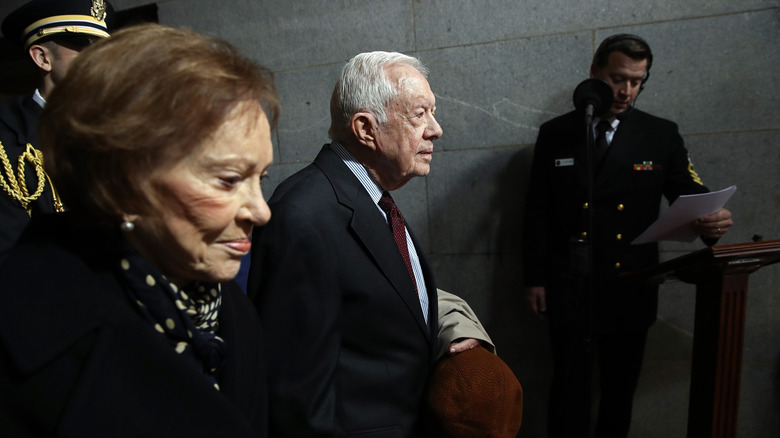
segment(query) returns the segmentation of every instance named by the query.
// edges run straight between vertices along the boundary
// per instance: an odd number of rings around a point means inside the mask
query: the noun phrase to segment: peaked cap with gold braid
[[[58,38],[69,40],[80,45],[87,45],[89,37],[105,38],[109,36],[109,31],[113,25],[114,15],[114,8],[106,0],[32,0],[18,8],[6,17],[1,26],[3,35],[10,41],[27,49],[33,44],[42,42],[49,39]]]

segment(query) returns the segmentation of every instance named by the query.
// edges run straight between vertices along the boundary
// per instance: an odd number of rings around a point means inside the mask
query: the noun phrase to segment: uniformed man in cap
[[[41,73],[40,85],[33,94],[19,97],[0,105],[0,262],[6,252],[16,241],[32,217],[39,214],[63,211],[64,206],[43,168],[43,157],[39,149],[38,138],[38,116],[48,97],[56,85],[65,75],[71,62],[82,49],[98,38],[108,38],[115,11],[105,0],[32,0],[15,10],[3,20],[1,28],[4,37],[24,50]]]

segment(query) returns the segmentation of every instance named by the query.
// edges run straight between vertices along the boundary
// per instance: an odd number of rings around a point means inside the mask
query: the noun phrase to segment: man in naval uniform
[[[614,104],[593,123],[603,134],[595,141],[604,148],[593,152],[593,197],[589,203],[585,113],[577,110],[551,120],[541,126],[535,148],[524,222],[524,277],[526,298],[533,312],[539,316],[548,315],[555,372],[550,394],[548,426],[550,437],[590,437],[591,367],[597,357],[600,392],[596,437],[627,437],[631,419],[632,401],[640,372],[647,332],[657,315],[658,285],[650,282],[620,282],[619,273],[651,266],[659,261],[657,243],[634,245],[630,243],[658,217],[662,195],[671,203],[679,196],[709,191],[694,170],[676,124],[633,108],[634,101],[648,79],[653,58],[649,45],[639,36],[622,34],[606,38],[596,51],[589,76],[606,81],[612,88]],[[730,211],[724,209],[690,223],[691,227],[710,245],[721,237],[732,223]]]
[[[57,84],[65,75],[71,62],[82,49],[98,38],[106,38],[113,20],[114,11],[110,4],[102,0],[33,0],[16,9],[3,20],[1,27],[3,36],[26,52],[41,74],[39,86],[33,94],[20,96],[0,105],[0,262],[15,243],[32,217],[41,214],[64,211],[64,207],[43,167],[44,158],[39,150],[38,135],[38,118],[47,98]]]

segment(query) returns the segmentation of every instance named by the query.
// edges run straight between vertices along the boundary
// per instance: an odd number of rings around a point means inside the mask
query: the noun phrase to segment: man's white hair
[[[415,69],[427,78],[428,70],[417,58],[396,52],[375,51],[358,54],[349,61],[343,68],[339,79],[334,89],[330,106],[331,116],[330,139],[339,140],[339,135],[348,129],[352,116],[358,112],[365,111],[374,114],[379,124],[383,125],[387,123],[387,108],[399,94],[398,90],[403,84],[394,84],[387,78],[386,69],[391,66],[398,65],[407,65]]]

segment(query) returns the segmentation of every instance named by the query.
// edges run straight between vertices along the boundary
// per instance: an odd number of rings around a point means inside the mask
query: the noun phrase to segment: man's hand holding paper
[[[719,191],[700,194],[680,196],[667,210],[638,237],[631,244],[639,244],[667,240],[690,242],[701,236],[714,239],[721,238],[732,224],[731,212],[723,207],[736,190],[736,185]]]

